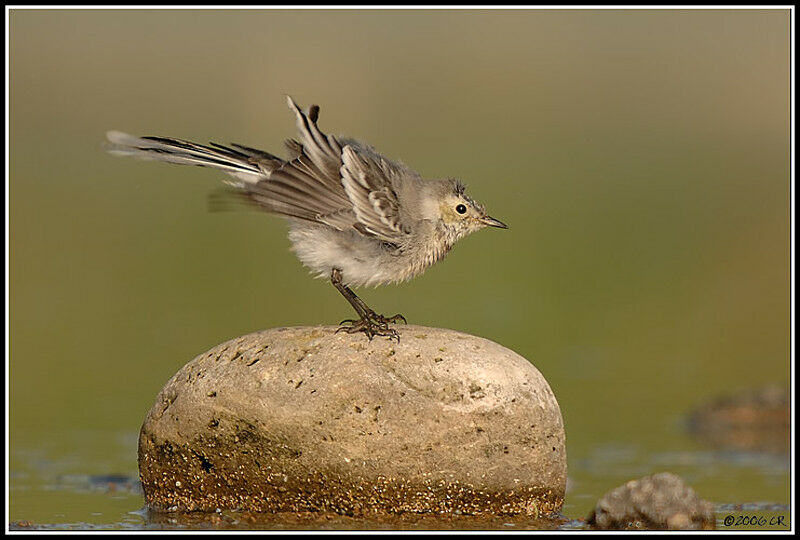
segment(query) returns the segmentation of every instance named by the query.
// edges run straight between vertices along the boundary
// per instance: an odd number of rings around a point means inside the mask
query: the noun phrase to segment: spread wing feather
[[[345,192],[339,177],[339,169],[341,165],[341,147],[335,137],[323,134],[317,126],[319,107],[313,105],[307,113],[301,110],[293,100],[287,96],[287,101],[296,116],[300,141],[288,140],[287,145],[293,157],[271,173],[268,178],[246,188],[254,200],[261,204],[265,201],[272,200],[280,203],[285,209],[291,209],[291,214],[285,211],[280,213],[324,223],[341,228],[348,227],[347,219],[334,218],[329,224],[325,216],[341,216],[343,210],[350,210],[352,205]]]

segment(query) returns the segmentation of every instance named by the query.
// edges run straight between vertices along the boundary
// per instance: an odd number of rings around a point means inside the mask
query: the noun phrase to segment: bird
[[[342,320],[336,332],[363,333],[371,340],[375,335],[400,340],[399,332],[389,326],[407,322],[402,314],[387,317],[372,310],[351,288],[378,286],[410,280],[444,258],[458,240],[485,227],[508,229],[506,224],[488,215],[484,206],[467,195],[464,183],[454,178],[427,179],[402,163],[385,157],[370,145],[349,137],[327,135],[318,128],[319,106],[313,105],[304,110],[287,94],[287,106],[294,113],[298,136],[285,142],[289,158],[284,159],[265,151],[234,143],[227,146],[211,142],[203,145],[176,138],[152,136],[134,136],[118,131],[107,131],[105,148],[110,154],[171,163],[208,167],[222,171],[233,177],[225,181],[228,190],[264,211],[282,216],[288,220],[291,247],[300,262],[318,278],[328,279],[354,309],[359,318]]]

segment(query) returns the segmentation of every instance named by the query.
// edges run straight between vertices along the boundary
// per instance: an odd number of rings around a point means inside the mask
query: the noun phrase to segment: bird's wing
[[[292,158],[270,173],[267,179],[245,186],[249,197],[269,210],[294,217],[325,224],[340,230],[356,230],[365,235],[377,238],[388,243],[398,243],[408,232],[401,222],[397,196],[392,186],[399,173],[396,167],[372,153],[357,149],[351,144],[343,146],[334,136],[323,133],[318,126],[319,106],[313,105],[305,112],[287,95],[287,101],[297,118],[298,140],[286,141]]]
[[[351,227],[355,221],[350,200],[346,194],[339,175],[342,149],[336,138],[320,131],[317,125],[319,107],[313,104],[307,112],[300,109],[291,97],[286,96],[289,106],[296,115],[299,140],[288,140],[287,145],[291,154],[291,159],[272,171],[268,177],[256,183],[242,186],[251,199],[268,210],[293,217],[327,224],[336,228],[343,229]]]
[[[410,231],[401,220],[398,200],[394,185],[399,185],[401,172],[394,166],[385,160],[360,152],[349,145],[342,150],[341,182],[350,201],[357,220],[354,226],[361,233],[389,243],[398,244]]]

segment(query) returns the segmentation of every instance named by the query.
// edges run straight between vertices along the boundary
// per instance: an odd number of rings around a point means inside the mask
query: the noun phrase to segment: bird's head
[[[464,184],[457,180],[448,179],[443,182],[439,198],[439,208],[442,225],[448,233],[457,239],[472,233],[487,226],[508,229],[507,225],[500,221],[489,216],[484,206],[466,195]]]

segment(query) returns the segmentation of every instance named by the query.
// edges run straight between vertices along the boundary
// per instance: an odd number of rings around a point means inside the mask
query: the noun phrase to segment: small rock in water
[[[778,385],[771,385],[762,388],[721,397],[697,409],[689,418],[689,430],[692,435],[711,446],[727,449],[776,453],[788,455],[790,450],[790,433],[791,417],[789,388]]]
[[[401,343],[357,334],[335,333],[336,327],[303,327],[272,329],[240,337],[220,345],[190,361],[164,386],[142,427],[139,442],[139,469],[146,501],[155,510],[177,507],[179,511],[229,509],[262,512],[335,512],[342,515],[413,512],[477,515],[487,514],[550,515],[560,511],[565,491],[566,465],[564,426],[558,404],[545,379],[529,361],[492,341],[446,329],[400,326]]]
[[[711,530],[715,528],[714,508],[712,503],[699,498],[691,488],[685,484],[681,478],[671,473],[659,473],[639,480],[633,480],[609,492],[601,498],[587,520],[587,525],[594,529],[611,530]]]

